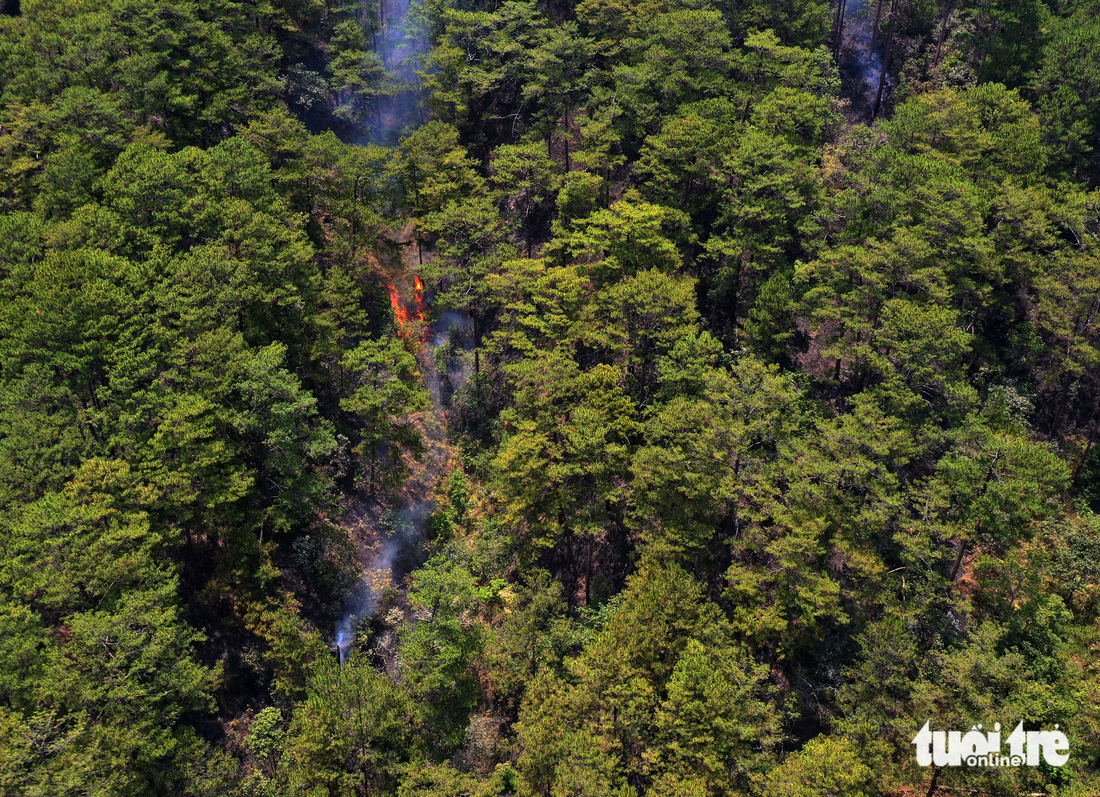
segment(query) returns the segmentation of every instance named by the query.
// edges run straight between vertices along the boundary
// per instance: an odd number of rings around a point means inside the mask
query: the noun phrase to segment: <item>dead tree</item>
[[[839,57],[839,53],[841,46],[843,35],[843,29],[846,10],[847,0],[839,0],[837,10],[836,19],[834,24],[835,30],[835,36],[833,49],[834,57]]]

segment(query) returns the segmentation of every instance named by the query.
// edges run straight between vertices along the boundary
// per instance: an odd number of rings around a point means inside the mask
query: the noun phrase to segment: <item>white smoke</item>
[[[381,0],[381,27],[376,42],[377,52],[386,68],[397,81],[399,90],[379,98],[378,117],[369,137],[373,143],[391,146],[403,135],[407,134],[425,121],[419,79],[416,73],[422,57],[429,49],[425,35],[410,17],[411,0]]]
[[[386,592],[394,589],[403,579],[407,571],[419,564],[427,519],[435,505],[431,499],[416,498],[397,511],[385,512],[372,524],[377,542],[372,546],[363,546],[361,553],[362,574],[345,603],[344,610],[336,625],[334,646],[341,664],[345,663],[357,641],[357,634],[364,620],[375,617]],[[416,491],[417,496],[427,492]]]

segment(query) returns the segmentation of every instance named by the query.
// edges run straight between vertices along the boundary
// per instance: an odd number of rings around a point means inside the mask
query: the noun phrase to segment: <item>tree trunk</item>
[[[873,49],[878,39],[882,8],[884,4],[884,0],[879,0],[877,5],[875,18],[872,30],[872,37],[870,47]]]
[[[741,283],[744,264],[744,254],[743,252],[737,256],[737,265],[733,281],[734,289],[731,312],[731,328],[735,341],[738,336],[739,304],[741,297]]]
[[[979,65],[978,72],[980,73],[984,66],[991,44],[992,39],[996,31],[996,26],[991,25],[988,35],[986,38],[980,58],[978,60]]]
[[[872,114],[872,121],[878,116],[885,79],[888,71],[892,46],[892,38],[894,23],[896,0],[891,0],[890,16],[888,24],[887,36],[883,56],[883,64]]]
[[[933,797],[934,793],[936,792],[938,780],[942,768],[936,767],[933,772],[926,797]]]
[[[576,534],[571,530],[566,532],[566,547],[568,563],[569,585],[569,602],[571,606],[576,606],[575,602],[579,577],[579,570],[577,562],[576,541]]]
[[[473,329],[473,336],[475,376],[479,374],[479,333],[476,310],[471,309],[471,317]]]
[[[563,137],[564,144],[565,166],[565,173],[567,174],[571,171],[570,150],[571,129],[570,126],[569,112],[567,109],[564,114],[565,128],[565,133]]]
[[[968,544],[966,539],[962,537],[956,559],[951,572],[949,580],[952,583],[956,581]],[[1001,452],[994,456],[989,465],[983,483],[983,487],[975,500],[983,498],[993,477],[996,463],[1001,457]],[[981,531],[982,525],[982,521],[980,517],[976,523],[972,536],[977,538]]]
[[[834,57],[838,59],[843,37],[843,32],[846,10],[847,0],[841,0],[839,8],[838,23],[834,45]]]
[[[942,48],[946,35],[950,16],[953,6],[953,0],[948,0],[941,23],[941,29],[936,48],[934,58],[932,64],[933,68],[939,64],[942,52]]]
[[[957,556],[952,569],[949,580],[952,583],[956,581],[967,547],[967,541],[961,538],[957,555]]]
[[[592,572],[594,541],[594,535],[589,534],[589,540],[587,558],[585,580],[585,606],[587,607],[590,603],[590,588]]]
[[[834,43],[838,35],[838,31],[840,27],[840,22],[843,11],[843,6],[846,0],[838,0],[831,33],[834,38]]]
[[[385,9],[385,4],[384,0],[379,0],[379,27],[380,37],[382,41],[382,47],[375,50],[380,56],[385,70],[390,68],[386,58],[386,32]]]
[[[1075,481],[1083,467],[1087,461],[1093,447],[1100,423],[1100,417],[1094,412],[1092,425],[1084,451],[1073,469],[1070,482]]]
[[[423,90],[420,81],[420,77],[414,72],[414,78],[416,86],[416,106],[419,123],[422,126],[426,124],[424,113]]]

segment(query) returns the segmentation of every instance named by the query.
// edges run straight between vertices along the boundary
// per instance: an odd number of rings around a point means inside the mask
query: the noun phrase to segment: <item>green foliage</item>
[[[543,570],[533,570],[527,576],[526,583],[511,586],[499,595],[505,606],[487,645],[486,659],[493,682],[502,697],[516,699],[530,680],[544,667],[559,668],[566,653],[570,651],[577,640],[576,632],[567,616],[562,586]]]
[[[262,760],[271,760],[282,754],[286,741],[287,735],[280,727],[283,722],[282,712],[274,707],[268,707],[258,712],[251,725],[248,746],[253,755]]]
[[[442,28],[428,59],[428,88],[432,91],[433,103],[441,110],[444,117],[457,123],[481,122],[484,118],[504,110],[518,99],[519,84],[530,59],[538,58],[540,41],[546,33],[545,22],[533,3],[510,0],[492,12],[455,9],[442,4],[437,24]]]
[[[941,770],[940,787],[994,794],[1093,794],[1100,790],[1097,530],[1098,260],[1096,2],[886,2],[874,48],[894,64],[879,119],[866,126],[854,45],[869,36],[876,3],[849,4],[839,53],[831,46],[836,7],[819,0],[423,1],[402,21],[394,4],[314,0],[65,3],[25,0],[19,16],[0,15],[0,466],[0,794],[491,795],[705,797],[926,793],[931,774],[915,765],[909,740],[923,723],[958,731],[977,723],[1067,728],[1074,750],[1068,766]],[[433,322],[465,316],[445,346],[397,328],[383,287],[405,290],[415,271],[417,310]],[[426,121],[390,148],[346,143],[395,135],[392,110],[424,96]],[[333,617],[354,619],[362,635],[349,656],[325,646]],[[394,577],[369,608],[353,602],[365,564]]]
[[[793,797],[825,797],[829,795],[842,794],[852,797],[867,797],[880,792],[875,783],[874,772],[867,766],[859,751],[843,738],[829,737],[817,737],[809,742],[802,750],[791,756],[761,781],[760,794],[766,797],[778,797],[782,795]]]
[[[359,431],[360,440],[355,450],[367,464],[367,483],[371,490],[375,490],[381,445],[388,446],[391,459],[395,459],[403,448],[418,456],[422,449],[420,434],[406,416],[426,407],[429,402],[428,393],[421,383],[416,361],[396,337],[376,341],[365,341],[345,355],[342,365],[348,373],[352,388],[348,397],[341,399],[341,408],[355,416],[361,424]]]
[[[53,778],[61,777],[68,792],[107,780],[122,794],[139,794],[164,783],[163,761],[175,761],[189,745],[186,733],[173,727],[183,711],[206,709],[218,674],[194,659],[194,645],[205,637],[182,621],[176,598],[178,578],[159,556],[168,540],[150,528],[149,517],[140,507],[149,494],[125,463],[89,459],[61,492],[50,492],[5,521],[3,557],[4,687],[5,755],[10,757],[7,776],[11,790],[47,793]],[[119,760],[129,761],[124,773],[117,768]],[[54,624],[58,633],[43,633]]]
[[[1100,68],[1100,52],[1097,48],[1097,21],[1093,10],[1082,6],[1071,16],[1053,21],[1049,39],[1042,51],[1042,60],[1031,79],[1046,139],[1053,143],[1056,156],[1069,168],[1089,178],[1094,186],[1097,178],[1097,155],[1094,144],[1100,110],[1100,97],[1097,93],[1097,72]]]
[[[484,648],[483,631],[474,616],[479,602],[492,598],[492,588],[478,588],[472,576],[465,568],[437,557],[418,570],[409,594],[409,600],[416,614],[413,621],[402,628],[401,672],[411,695],[417,702],[424,724],[420,729],[423,738],[433,749],[446,750],[457,746],[468,721],[468,714],[476,704],[478,692],[474,664]]]
[[[684,217],[672,209],[646,203],[631,203],[623,201],[574,222],[571,229],[556,238],[552,250],[567,258],[584,263],[594,263],[593,275],[602,281],[631,274],[646,267],[666,272],[678,270],[684,261],[676,240],[683,236]]]
[[[725,794],[763,761],[758,752],[775,742],[778,723],[766,703],[765,669],[754,663],[734,641],[730,628],[715,605],[704,600],[698,585],[679,566],[665,567],[650,559],[629,581],[623,600],[602,631],[569,666],[565,678],[545,670],[529,688],[517,727],[522,754],[516,765],[526,789],[545,783],[553,793],[604,793],[621,791],[627,781],[696,778],[708,794]]]
[[[712,358],[717,341],[704,333],[695,341],[684,337],[660,364],[661,381],[670,394],[667,403],[656,406],[645,422],[646,445],[637,451],[632,464],[637,505],[634,520],[653,543],[676,551],[705,547],[720,527],[731,521],[738,529],[744,521],[738,516],[754,495],[765,501],[760,484],[766,476],[768,454],[795,432],[798,423],[797,388],[775,370],[751,359],[742,360],[730,371],[717,368],[702,357],[709,346]],[[695,374],[685,368],[699,368]]]
[[[574,362],[557,353],[541,360],[526,361],[514,372],[518,392],[531,396],[531,403],[504,421],[509,428],[493,467],[498,473],[510,475],[498,485],[502,495],[509,504],[509,520],[526,523],[533,544],[549,544],[566,529],[589,535],[597,535],[617,497],[616,482],[628,462],[629,441],[636,428],[630,401],[618,383],[617,370],[603,364],[585,372],[579,372]],[[555,404],[566,410],[564,419],[555,410]]]
[[[311,680],[309,696],[298,705],[289,728],[281,773],[288,789],[301,793],[335,795],[392,787],[403,759],[410,720],[414,707],[405,691],[381,675],[364,659],[355,656],[342,668],[330,656]]]
[[[233,16],[217,19],[217,15],[192,3],[170,1],[150,5],[121,0],[103,5],[72,8],[61,3],[29,3],[21,23],[5,36],[0,73],[4,76],[2,102],[5,112],[17,115],[57,102],[73,133],[81,128],[79,117],[74,118],[64,108],[78,96],[95,97],[94,91],[113,96],[114,105],[127,121],[127,133],[146,125],[163,126],[169,138],[180,143],[209,143],[222,128],[239,120],[245,106],[260,109],[273,101],[277,48],[273,39],[258,32],[233,31]]]

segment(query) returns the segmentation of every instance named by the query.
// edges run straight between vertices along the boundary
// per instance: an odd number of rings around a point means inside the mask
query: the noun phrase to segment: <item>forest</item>
[[[0,795],[119,797],[949,797],[959,795],[1096,797],[1100,786],[1100,0],[0,0]],[[994,727],[1067,737],[1068,757],[1005,766],[921,761],[918,733]]]

